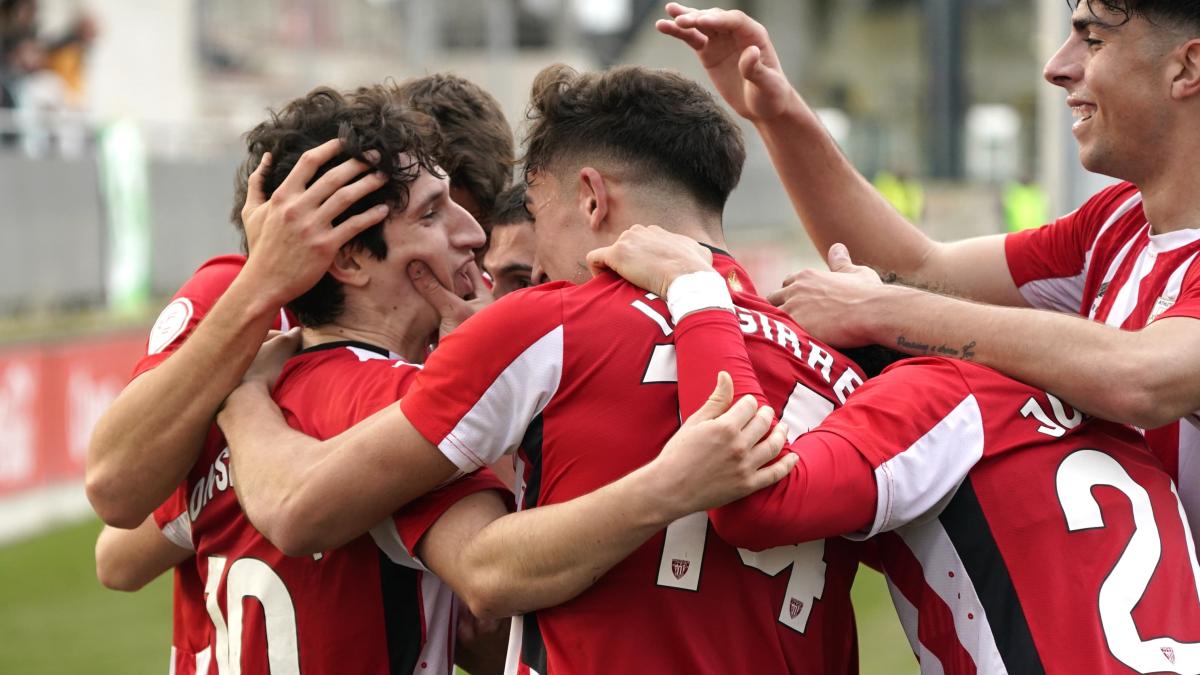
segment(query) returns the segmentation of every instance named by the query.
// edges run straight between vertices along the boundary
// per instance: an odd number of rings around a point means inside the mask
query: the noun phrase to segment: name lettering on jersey
[[[232,487],[232,478],[228,468],[228,462],[230,454],[229,448],[225,448],[216,458],[210,467],[207,476],[193,486],[188,505],[190,520],[195,522],[203,508],[217,495]]]
[[[1065,404],[1062,400],[1051,394],[1045,393],[1050,409],[1049,415],[1044,406],[1034,397],[1030,397],[1025,403],[1020,410],[1022,417],[1028,419],[1032,417],[1039,425],[1037,432],[1056,438],[1062,438],[1069,430],[1079,426],[1084,420],[1083,413]]]
[[[785,323],[757,311],[735,306],[735,312],[740,328],[745,335],[759,334],[772,344],[788,352],[796,359],[821,376],[826,383],[831,384],[840,403],[844,404],[848,396],[862,383],[862,379],[845,363],[839,364],[833,355],[822,347],[809,340],[802,341],[795,331]],[[656,324],[665,336],[672,335],[673,329],[669,317],[639,299],[632,302],[631,306]],[[645,297],[650,300],[657,300],[658,296],[648,292]]]

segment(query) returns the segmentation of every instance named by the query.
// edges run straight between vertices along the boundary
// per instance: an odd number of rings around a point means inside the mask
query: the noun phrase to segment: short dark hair
[[[1153,24],[1164,27],[1178,27],[1187,29],[1193,32],[1200,31],[1200,3],[1195,0],[1066,0],[1073,10],[1081,2],[1087,3],[1087,8],[1092,9],[1094,3],[1114,13],[1123,16],[1122,25],[1135,17],[1141,17]]]
[[[482,219],[489,220],[491,206],[496,203],[499,194],[511,184],[513,168],[515,164],[513,132],[499,104],[491,94],[467,79],[448,73],[437,73],[403,82],[394,87],[395,95],[406,105],[431,117],[437,122],[443,138],[441,165],[448,173],[452,185],[467,190],[483,210]]]
[[[640,170],[649,179],[665,178],[681,187],[701,205],[720,212],[739,180],[745,159],[745,148],[740,130],[711,94],[695,82],[675,72],[628,66],[592,73],[580,73],[565,65],[557,64],[540,71],[533,84],[528,115],[531,125],[526,140],[525,170],[527,179],[534,172],[559,168],[562,160],[607,157]]]
[[[527,223],[532,222],[533,218],[526,206],[526,185],[522,182],[518,182],[500,194],[491,210],[491,223],[492,227]]]
[[[388,204],[396,214],[407,208],[409,188],[423,169],[437,175],[436,158],[440,148],[435,124],[426,115],[403,108],[382,85],[361,88],[349,96],[324,86],[290,102],[246,134],[248,158],[239,172],[248,176],[264,153],[271,153],[271,162],[264,176],[264,193],[268,198],[278,188],[306,151],[334,138],[342,140],[343,151],[315,173],[313,183],[331,169],[352,158],[363,160],[390,178],[383,186],[354,203],[332,222],[336,225],[379,204]],[[345,300],[342,285],[326,273],[316,286],[288,304],[302,324],[312,326],[330,323],[340,315]],[[380,223],[356,235],[346,246],[365,250],[376,259],[386,259],[387,249]],[[364,153],[376,150],[380,158],[374,162],[367,160]]]

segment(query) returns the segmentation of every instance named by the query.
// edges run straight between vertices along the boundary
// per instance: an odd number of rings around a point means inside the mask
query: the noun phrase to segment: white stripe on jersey
[[[369,533],[376,545],[393,563],[417,570],[426,570],[427,568],[417,560],[415,556],[407,550],[396,528],[394,519],[389,517],[372,528]]]
[[[919,618],[919,611],[893,582],[891,578],[885,576],[887,586],[900,622],[912,651],[924,665],[926,658],[918,638]],[[929,659],[938,660],[930,654]]]
[[[1054,310],[1076,314],[1082,310],[1083,295],[1096,244],[1104,233],[1124,215],[1142,201],[1141,193],[1136,193],[1117,209],[1113,213],[1100,228],[1085,254],[1084,263],[1079,273],[1074,276],[1033,280],[1019,287],[1020,292],[1030,306],[1035,308]],[[1123,259],[1124,251],[1118,257]]]
[[[988,619],[971,580],[953,544],[939,521],[935,519],[926,523],[896,530],[921,565],[925,582],[941,599],[950,608],[959,642],[972,658],[979,672],[991,675],[1006,675],[1007,671],[999,653]],[[935,673],[942,669],[926,671],[923,659],[922,673]]]
[[[1138,306],[1141,283],[1154,271],[1158,256],[1147,246],[1140,251],[1129,273],[1122,282],[1116,297],[1102,321],[1108,325],[1120,328]],[[1105,282],[1110,282],[1117,269],[1120,267],[1132,246],[1141,237],[1134,237],[1128,241],[1106,273]],[[1095,314],[1103,297],[1098,297],[1091,310],[1092,318],[1097,318]],[[1113,290],[1110,286],[1109,293]]]
[[[421,572],[420,594],[422,622],[426,629],[425,642],[414,669],[414,675],[450,675],[453,671],[453,646],[458,620],[456,599],[449,587],[431,572]]]
[[[494,462],[515,449],[523,438],[530,422],[539,415],[556,393],[562,379],[564,327],[559,325],[531,345],[501,372],[479,400],[437,446],[461,471],[468,473]]]
[[[212,659],[212,647],[210,646],[195,654],[196,671],[197,675],[207,675]]]
[[[162,527],[162,533],[167,540],[179,547],[191,551],[195,550],[192,538],[191,524],[188,512],[185,510],[182,514]]]
[[[936,425],[909,447],[880,465],[875,471],[878,497],[875,518],[869,533],[852,535],[847,538],[861,539],[901,527],[915,521],[935,518],[954,495],[959,485],[982,456],[984,448],[984,427],[980,409],[975,396],[969,395]]]
[[[280,311],[280,330],[284,332],[288,331],[291,327],[288,319],[287,314],[285,309],[281,308]]]

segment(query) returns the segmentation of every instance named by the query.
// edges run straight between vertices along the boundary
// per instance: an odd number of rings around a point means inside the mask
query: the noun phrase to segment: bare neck
[[[1138,185],[1143,197],[1143,207],[1153,233],[1158,234],[1193,228],[1200,228],[1200,173],[1190,168],[1165,172],[1155,178]]]
[[[358,341],[386,349],[411,363],[422,363],[427,355],[430,340],[437,323],[431,325],[421,317],[418,308],[397,308],[386,314],[366,311],[353,307],[349,305],[335,321],[320,326],[303,328],[302,343],[304,348],[332,342],[345,341]]]

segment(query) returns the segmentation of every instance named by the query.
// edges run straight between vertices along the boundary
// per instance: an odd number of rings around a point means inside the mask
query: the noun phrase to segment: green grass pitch
[[[0,673],[16,675],[57,675],[65,673],[88,673],[92,675],[163,675],[167,672],[171,618],[171,583],[167,575],[135,594],[107,591],[95,579],[93,549],[100,522],[93,520],[0,549]],[[858,619],[862,674],[910,675],[918,668],[895,618],[882,577],[863,567],[853,592]]]

